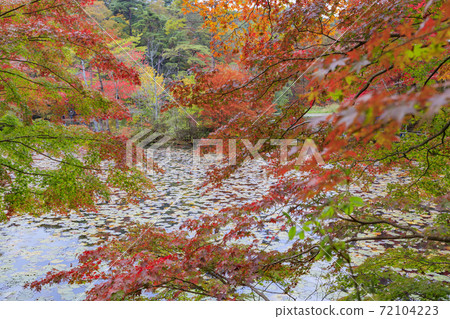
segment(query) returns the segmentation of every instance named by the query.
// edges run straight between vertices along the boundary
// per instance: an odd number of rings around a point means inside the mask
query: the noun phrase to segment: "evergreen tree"
[[[120,14],[124,16],[128,20],[129,28],[129,36],[133,36],[133,30],[132,26],[137,20],[137,14],[141,11],[143,7],[145,2],[142,0],[112,0],[110,4],[110,8],[115,15]]]

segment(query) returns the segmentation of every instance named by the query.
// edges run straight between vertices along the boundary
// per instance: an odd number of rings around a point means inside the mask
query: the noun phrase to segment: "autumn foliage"
[[[135,84],[139,84],[138,74],[132,69],[127,67],[113,56],[105,42],[105,36],[99,33],[83,11],[83,7],[92,2],[88,1],[73,2],[69,1],[53,1],[40,0],[29,3],[25,1],[8,5],[2,5],[0,30],[2,46],[1,76],[2,82],[0,89],[5,92],[1,99],[11,108],[16,107],[29,116],[33,113],[51,113],[56,116],[65,115],[69,106],[83,116],[93,116],[112,108],[121,108],[116,104],[112,103],[95,90],[90,90],[67,68],[75,59],[88,60],[92,67],[104,72],[111,72],[111,76],[118,80],[125,80]]]
[[[236,55],[239,68],[227,66],[197,70],[195,84],[174,86],[174,95],[186,105],[201,107],[207,120],[224,125],[212,134],[213,138],[245,138],[255,145],[259,139],[314,139],[327,165],[320,168],[313,159],[297,166],[297,152],[291,151],[287,163],[280,162],[280,147],[267,143],[258,151],[265,156],[268,174],[277,180],[262,200],[241,205],[185,222],[181,230],[169,233],[143,225],[132,231],[125,241],[119,241],[80,256],[79,265],[68,271],[49,273],[45,278],[30,285],[38,289],[44,284],[63,281],[97,283],[88,293],[88,299],[137,299],[145,297],[159,299],[207,298],[226,299],[268,298],[264,288],[271,283],[288,295],[306,272],[316,261],[329,260],[331,273],[341,273],[341,284],[349,289],[347,299],[389,298],[393,299],[446,298],[448,291],[444,284],[425,278],[408,278],[401,272],[393,272],[392,267],[403,269],[402,262],[413,259],[416,273],[424,272],[420,265],[430,265],[428,270],[445,274],[449,258],[438,253],[450,242],[448,218],[449,188],[449,109],[450,89],[448,80],[450,3],[446,1],[339,1],[309,0],[217,1],[185,1],[186,11],[198,11],[205,19],[205,28],[211,32],[216,58]],[[218,187],[242,165],[250,154],[244,143],[239,143],[237,165],[213,168],[209,173],[208,187]],[[351,251],[359,241],[386,244],[388,240],[391,249],[359,265],[353,264]],[[288,232],[292,245],[287,251],[270,250],[255,233],[270,227]],[[426,214],[438,211],[431,225],[416,225],[388,216],[393,211]],[[335,113],[315,118],[307,118],[312,107],[328,101],[339,102],[339,108]],[[401,178],[389,184],[386,191],[365,196],[374,186],[377,179],[388,173]],[[281,96],[292,91],[297,92],[285,103],[277,103]],[[413,288],[406,293],[397,288],[402,285]],[[436,292],[431,295],[425,291],[430,284]],[[102,263],[110,267],[106,272],[99,268]],[[415,249],[413,254],[401,245]]]
[[[233,118],[242,114],[250,116],[254,116],[268,108],[272,110],[270,99],[263,101],[253,102],[246,97],[235,97],[225,101],[217,98],[221,93],[226,94],[231,90],[238,88],[250,80],[251,74],[247,71],[243,70],[236,64],[218,64],[212,69],[208,67],[201,72],[197,73],[194,83],[185,85],[182,81],[172,89],[173,95],[177,103],[173,103],[168,107],[176,107],[181,104],[188,106],[197,106],[201,108],[200,116],[206,126],[216,129],[226,124]]]
[[[125,137],[112,137],[107,133],[95,134],[83,126],[66,127],[60,123],[72,111],[78,116],[79,121],[88,124],[91,119],[106,117],[125,118],[129,110],[115,99],[109,99],[100,91],[90,88],[78,78],[76,66],[85,61],[100,72],[108,73],[111,78],[135,85],[140,83],[138,73],[115,57],[109,48],[106,39],[86,16],[84,9],[92,1],[35,0],[27,1],[2,2],[0,9],[0,135],[1,147],[0,172],[2,188],[0,219],[24,212],[37,214],[52,211],[66,214],[72,210],[86,209],[95,211],[99,199],[108,200],[112,188],[120,188],[126,191],[129,199],[134,199],[152,184],[140,173],[132,170],[125,164]],[[55,168],[49,171],[35,164],[36,156],[51,161]],[[128,177],[129,183],[122,181]]]

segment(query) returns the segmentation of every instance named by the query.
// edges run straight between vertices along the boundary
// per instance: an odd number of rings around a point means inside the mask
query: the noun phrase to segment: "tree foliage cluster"
[[[302,277],[319,261],[328,261],[330,274],[339,278],[335,289],[346,292],[346,299],[377,299],[410,300],[449,299],[448,283],[425,276],[431,273],[448,275],[449,261],[445,249],[450,241],[449,208],[450,171],[449,158],[450,99],[449,68],[450,2],[440,0],[421,1],[259,0],[236,1],[214,0],[186,0],[169,4],[152,3],[147,14],[143,0],[111,1],[103,3],[113,13],[101,23],[117,23],[123,35],[139,37],[144,58],[155,57],[151,65],[158,75],[176,67],[191,72],[192,78],[181,77],[170,87],[174,100],[165,101],[170,113],[182,106],[196,111],[211,128],[217,128],[209,137],[219,139],[238,139],[235,165],[226,165],[228,153],[222,164],[210,169],[204,187],[217,188],[253,155],[244,139],[256,146],[260,139],[314,140],[327,165],[319,167],[314,158],[298,163],[298,148],[293,147],[284,155],[282,147],[268,143],[257,146],[266,162],[266,171],[277,181],[262,199],[251,203],[238,203],[233,207],[184,222],[180,230],[169,232],[147,225],[138,225],[125,237],[79,256],[79,264],[67,271],[55,271],[29,285],[38,290],[42,285],[63,282],[96,284],[87,294],[88,299],[126,300],[135,299],[268,299],[273,290],[289,297]],[[51,48],[58,47],[59,36],[44,45],[54,28],[71,26],[69,22],[87,21],[66,10],[80,11],[76,6],[65,7],[66,14],[53,14],[55,1],[37,0],[27,6],[2,9],[0,19],[6,49],[29,40],[23,55],[5,51],[8,60],[0,75],[27,80],[27,88],[43,84],[52,96],[60,97],[70,76],[59,73],[62,77],[34,64],[20,61],[34,45],[41,46],[39,52],[29,51],[29,57],[46,61],[45,66],[68,57]],[[76,54],[87,60],[87,53],[77,47],[89,47],[89,61],[113,78],[138,84],[135,71],[114,57],[100,63],[95,53],[105,49],[92,31],[80,40],[75,26],[64,32],[75,36],[66,40]],[[2,159],[4,176],[10,176],[2,186],[30,198],[29,183],[23,176],[48,184],[54,180],[68,180],[64,163],[100,165],[100,158],[87,159],[85,164],[67,156],[53,179],[34,175],[42,172],[23,173],[18,161],[7,163],[17,149],[9,142],[10,153]],[[32,99],[21,100],[22,80],[14,79],[0,86],[5,107],[22,111],[32,105]],[[357,244],[378,243],[390,249],[357,264],[353,253]],[[257,233],[269,229],[278,229],[269,239],[276,241],[281,232],[287,232],[291,246],[285,251],[270,249]],[[21,133],[4,139],[16,141],[24,135],[18,129],[27,119],[23,114],[5,118],[1,134]],[[308,118],[311,107],[332,101],[340,103],[337,111],[324,117]],[[23,22],[41,16],[52,21],[48,27],[20,33]],[[192,16],[202,17],[203,30],[198,35],[198,43],[188,42]],[[433,215],[433,221],[426,225],[407,223],[406,215]],[[379,178],[387,175],[399,177],[389,183],[385,192],[372,192]],[[69,94],[90,93],[73,75]],[[43,191],[44,200],[68,197],[60,193]],[[6,204],[29,203],[14,199],[5,193]],[[59,144],[60,153],[68,154],[75,148]],[[54,148],[50,143],[39,142],[47,148],[40,150],[45,154]],[[150,20],[158,16],[163,17],[169,11],[172,19]],[[101,189],[95,182],[86,192]],[[150,28],[161,26],[165,36]],[[36,122],[25,129],[41,129]],[[179,8],[183,8],[186,16],[179,15]],[[53,58],[43,59],[46,51]],[[204,55],[206,46],[212,55]],[[68,22],[56,23],[64,17]],[[27,168],[32,166],[28,155]],[[49,10],[40,11],[45,4]]]
[[[192,73],[191,68],[195,66],[208,66],[216,63],[211,53],[210,33],[201,27],[203,21],[200,15],[195,13],[183,14],[181,1],[154,1],[150,2],[139,0],[116,0],[112,1],[94,1],[93,5],[86,8],[88,14],[99,26],[105,33],[109,34],[112,40],[110,46],[117,57],[127,65],[136,68],[145,84],[141,86],[133,86],[113,78],[108,74],[101,73],[87,62],[83,69],[83,73],[86,83],[98,90],[103,91],[111,98],[123,101],[133,109],[133,121],[128,124],[137,126],[144,125],[153,126],[155,130],[168,131],[178,139],[183,141],[183,135],[196,136],[205,129],[203,122],[200,129],[195,129],[191,122],[201,123],[200,114],[201,110],[194,107],[182,112],[171,111],[169,117],[161,114],[165,102],[171,98],[167,88],[173,80],[189,81]]]
[[[121,188],[127,192],[129,200],[135,200],[140,196],[144,196],[151,183],[143,174],[126,166],[125,160],[124,137],[113,137],[108,134],[96,134],[84,127],[69,127],[62,125],[61,118],[70,111],[78,113],[86,121],[100,117],[125,118],[129,110],[117,101],[109,99],[101,92],[82,84],[73,67],[80,60],[89,60],[91,65],[101,72],[107,72],[113,78],[134,85],[140,85],[139,74],[116,58],[108,47],[103,34],[97,31],[82,9],[90,1],[81,1],[80,5],[63,1],[36,0],[2,5],[0,12],[1,55],[0,62],[0,162],[1,192],[0,203],[2,219],[18,212],[39,214],[51,211],[67,213],[72,210],[86,209],[95,210],[95,203],[101,200],[107,200],[113,188]],[[52,161],[54,169],[48,170],[37,165],[35,161],[38,156]]]

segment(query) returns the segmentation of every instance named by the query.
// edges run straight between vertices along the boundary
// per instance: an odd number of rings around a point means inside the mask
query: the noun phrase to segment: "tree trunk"
[[[99,68],[98,70],[98,75],[100,84],[100,88],[101,92],[104,92],[104,89],[102,80]]]
[[[88,87],[87,78],[86,80],[85,65],[84,60],[80,61],[82,62],[82,71],[83,77],[85,84],[86,87]]]
[[[155,72],[154,84],[154,88],[155,106],[155,121],[157,121],[159,117],[159,107],[158,94],[158,90],[156,77],[156,73]]]
[[[132,36],[132,12],[131,8],[129,8],[129,35]]]
[[[115,91],[115,96],[116,100],[119,100],[120,99],[119,90],[117,83],[117,81],[114,81]]]
[[[89,84],[90,88],[92,88],[93,82],[93,74],[92,69],[89,74],[90,79],[89,80],[90,83]]]
[[[214,35],[212,32],[210,36],[211,36],[210,49],[212,54],[211,55],[211,69],[214,70],[215,70],[216,66],[216,61],[214,55],[214,44],[213,46]]]

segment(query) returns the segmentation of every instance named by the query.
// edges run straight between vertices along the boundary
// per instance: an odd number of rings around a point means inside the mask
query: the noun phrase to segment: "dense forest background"
[[[193,74],[191,68],[215,67],[216,62],[211,49],[211,34],[202,27],[203,19],[199,14],[193,13],[184,14],[182,7],[182,1],[169,1],[115,0],[107,1],[99,0],[86,9],[88,15],[96,21],[103,32],[108,35],[112,52],[125,64],[135,68],[139,72],[142,84],[138,85],[131,85],[126,81],[119,81],[112,78],[109,74],[100,72],[87,61],[79,61],[77,74],[84,81],[85,85],[105,93],[108,97],[118,100],[130,107],[132,115],[127,126],[152,124],[157,130],[172,134],[180,141],[191,141],[193,137],[204,137],[208,130],[205,126],[198,127],[191,119],[199,117],[199,108],[187,108],[188,114],[180,110],[171,110],[166,114],[162,114],[161,108],[170,98],[167,91],[171,83],[176,81],[193,82]],[[109,121],[106,129],[111,129]]]
[[[253,106],[245,103],[212,104],[209,108],[201,108],[193,102],[183,106],[173,98],[171,90],[180,83],[187,86],[196,84],[195,74],[199,72],[210,72],[214,74],[208,83],[208,90],[219,89],[230,81],[240,82],[250,78],[253,73],[243,68],[238,62],[240,54],[238,50],[224,55],[220,55],[221,47],[214,45],[227,39],[233,32],[220,36],[224,38],[217,38],[217,33],[204,27],[204,17],[198,12],[188,10],[182,0],[167,1],[119,0],[104,1],[100,0],[85,9],[88,16],[96,21],[97,25],[106,36],[111,51],[124,64],[137,70],[141,80],[140,85],[132,85],[126,80],[114,79],[114,75],[98,71],[88,60],[77,61],[73,67],[78,76],[86,86],[103,93],[111,99],[115,99],[129,108],[132,115],[120,124],[102,118],[94,126],[95,130],[117,130],[121,127],[139,127],[146,126],[175,138],[180,143],[192,143],[192,139],[205,137],[214,130],[227,123],[230,119],[241,111],[254,115]],[[275,94],[264,107],[273,102],[278,106],[287,105],[295,94],[303,93],[307,80],[303,78],[295,83],[291,82]],[[336,102],[327,99],[317,105],[328,106],[315,111],[322,112],[329,112],[336,109]],[[171,103],[172,107],[168,110],[162,109]]]

